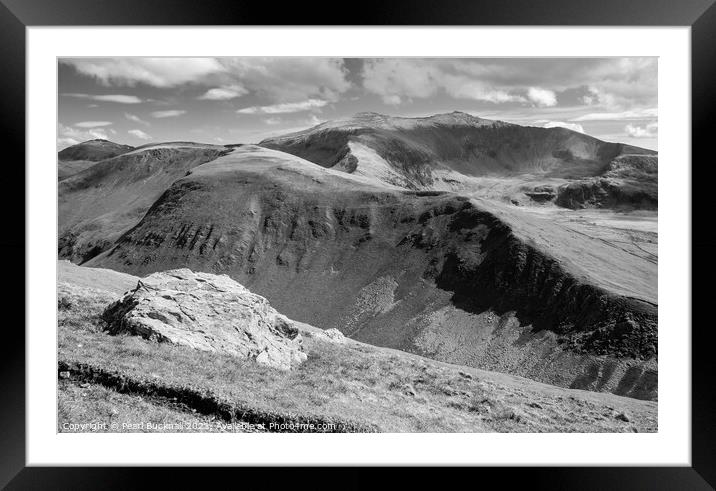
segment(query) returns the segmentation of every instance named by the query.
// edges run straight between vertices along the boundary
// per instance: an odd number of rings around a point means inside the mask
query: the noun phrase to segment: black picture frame
[[[673,26],[691,26],[692,53],[692,223],[692,263],[700,265],[692,274],[692,467],[586,468],[479,469],[481,479],[493,477],[512,484],[523,480],[536,489],[713,489],[716,485],[716,408],[713,401],[713,332],[706,316],[698,323],[696,314],[709,305],[712,290],[707,282],[715,273],[716,231],[710,224],[712,178],[705,173],[713,166],[710,145],[711,119],[716,112],[716,7],[713,0],[501,0],[446,0],[421,4],[404,0],[362,2],[358,9],[336,2],[284,3],[250,2],[243,0],[120,0],[0,0],[0,55],[4,72],[0,79],[0,98],[5,184],[2,195],[4,233],[0,239],[0,252],[5,260],[7,294],[6,313],[18,310],[25,297],[24,265],[18,258],[33,261],[25,252],[25,215],[19,213],[20,203],[25,203],[24,186],[25,129],[25,28],[30,26],[245,25],[345,25],[348,19],[352,25],[406,25]],[[162,470],[142,468],[51,468],[25,467],[25,337],[19,322],[6,322],[0,347],[1,384],[0,399],[0,485],[12,489],[94,489],[98,487],[124,489],[151,484],[149,477]],[[162,485],[185,487],[199,478],[206,485],[202,472],[191,469],[163,469]],[[309,470],[292,469],[291,479],[314,486],[337,479],[322,470],[319,478]],[[339,479],[347,487],[365,487],[370,481],[361,470],[353,469]],[[426,482],[422,470],[416,469],[400,474],[403,486]],[[220,478],[232,469],[211,470],[212,478]],[[262,471],[241,470],[244,476]]]

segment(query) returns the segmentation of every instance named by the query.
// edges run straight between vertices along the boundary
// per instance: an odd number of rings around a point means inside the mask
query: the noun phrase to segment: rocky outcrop
[[[555,203],[559,206],[572,209],[597,208],[625,209],[626,210],[637,209],[656,210],[658,206],[658,188],[656,182],[652,183],[629,180],[601,178],[591,178],[593,179],[578,180],[558,187]]]
[[[559,187],[555,203],[559,206],[575,209],[586,208],[643,209],[654,210],[658,209],[658,155],[625,154],[619,156],[611,161],[601,177],[578,180]]]
[[[526,191],[524,194],[534,201],[538,203],[545,203],[551,201],[556,197],[556,193],[553,187],[548,185],[542,185],[534,188],[530,191]]]
[[[188,269],[178,269],[153,274],[139,281],[135,289],[126,293],[123,298],[109,305],[103,314],[111,334],[127,333],[162,342],[168,342],[201,350],[224,352],[243,358],[253,359],[257,362],[279,369],[286,370],[306,359],[300,334],[291,321],[271,307],[266,299],[251,292],[225,275],[214,275],[206,273],[195,273]]]
[[[314,338],[333,343],[340,344],[345,344],[346,339],[342,332],[334,328],[323,330],[319,330],[311,332],[310,336]]]

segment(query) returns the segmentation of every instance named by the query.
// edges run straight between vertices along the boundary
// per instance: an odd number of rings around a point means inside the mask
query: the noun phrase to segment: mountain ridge
[[[604,173],[613,159],[623,154],[642,155],[657,155],[653,151],[620,143],[605,142],[594,137],[563,128],[545,128],[518,125],[497,120],[490,120],[455,111],[425,117],[409,118],[388,116],[377,113],[359,113],[350,118],[325,122],[308,129],[262,140],[258,145],[292,154],[328,168],[335,168],[349,173],[376,174],[376,169],[380,169],[378,180],[387,184],[413,189],[437,189],[440,184],[464,177],[537,175],[548,177],[575,179],[596,177]]]

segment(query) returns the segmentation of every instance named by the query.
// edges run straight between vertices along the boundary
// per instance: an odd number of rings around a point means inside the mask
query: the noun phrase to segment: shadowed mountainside
[[[232,150],[202,149],[202,158],[210,161],[191,169],[160,196],[137,225],[121,235],[113,247],[86,263],[141,275],[182,266],[193,270],[227,274],[269,300],[282,314],[324,328],[335,327],[357,340],[418,353],[441,360],[522,375],[557,385],[610,392],[648,399],[656,397],[656,305],[615,291],[606,283],[593,282],[579,267],[579,260],[559,262],[546,250],[514,231],[514,227],[472,200],[450,194],[385,188],[368,177],[324,168],[288,154],[254,146],[246,146]],[[102,180],[124,200],[127,187],[112,171]],[[87,189],[72,177],[70,184]]]

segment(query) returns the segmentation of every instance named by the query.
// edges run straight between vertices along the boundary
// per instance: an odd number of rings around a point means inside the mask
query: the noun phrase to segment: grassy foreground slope
[[[59,268],[58,299],[59,431],[76,421],[98,420],[120,425],[120,431],[168,431],[125,426],[140,421],[169,426],[180,421],[187,422],[186,431],[262,431],[290,431],[312,423],[320,431],[455,432],[612,432],[657,431],[657,403],[600,393],[554,387],[518,377],[448,364],[391,349],[379,348],[351,340],[339,345],[311,335],[317,329],[300,323],[309,360],[288,373],[234,358],[126,336],[111,336],[103,332],[100,315],[105,306],[118,297],[120,288],[131,283],[132,277],[105,270],[84,268],[64,263]],[[90,281],[106,289],[88,287]]]

